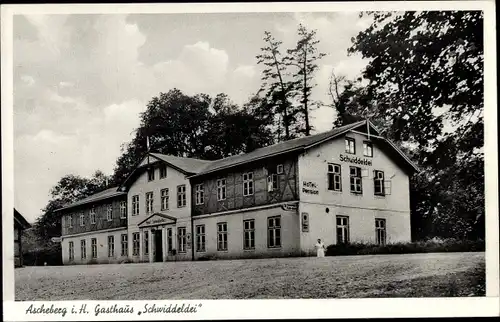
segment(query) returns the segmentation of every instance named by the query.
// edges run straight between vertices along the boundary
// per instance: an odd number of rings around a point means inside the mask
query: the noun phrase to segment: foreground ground
[[[273,298],[349,298],[372,297],[429,297],[452,296],[485,296],[485,263],[484,253],[433,253],[425,254],[346,256],[319,258],[294,258],[154,263],[48,267],[26,267],[15,270],[16,300],[121,300],[210,299]]]

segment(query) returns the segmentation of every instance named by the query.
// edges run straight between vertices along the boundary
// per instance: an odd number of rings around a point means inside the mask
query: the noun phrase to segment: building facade
[[[148,153],[123,184],[114,191],[121,191],[115,202],[121,202],[126,198],[127,215],[117,231],[127,243],[127,259],[134,262],[147,261],[197,260],[215,258],[244,258],[313,255],[316,239],[322,239],[326,245],[353,242],[361,242],[381,244],[411,240],[410,227],[409,178],[418,169],[395,145],[380,136],[376,128],[368,121],[361,121],[323,133],[280,143],[245,154],[214,161],[181,158],[154,153]],[[63,234],[77,232],[63,229]]]
[[[117,187],[113,187],[74,203],[58,210],[61,220],[61,243],[63,264],[117,263],[126,261],[128,257],[128,252],[123,252],[123,245],[128,251],[127,240],[123,240],[123,236],[127,236],[127,196],[126,192],[118,191]]]
[[[23,231],[27,229],[31,228],[31,226],[23,216],[14,208],[14,263],[15,267],[23,267],[23,258],[22,239]]]

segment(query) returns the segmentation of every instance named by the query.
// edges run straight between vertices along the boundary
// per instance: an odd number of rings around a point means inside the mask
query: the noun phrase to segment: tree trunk
[[[307,64],[306,66],[307,60],[307,45],[304,51],[304,55],[303,76],[303,83],[304,81],[303,88],[304,111],[305,121],[305,135],[308,136],[310,135],[310,126],[309,122],[308,105],[307,83],[307,68],[306,70]]]

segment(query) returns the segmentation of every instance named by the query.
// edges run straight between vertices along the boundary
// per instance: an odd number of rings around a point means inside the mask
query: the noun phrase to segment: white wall
[[[344,206],[352,206],[368,208],[405,211],[409,211],[409,177],[394,161],[387,156],[373,143],[373,157],[363,157],[363,141],[367,137],[356,133],[350,133],[346,136],[356,139],[356,155],[345,154],[344,138],[342,137],[312,148],[299,157],[299,169],[300,201],[307,202],[329,204],[340,204]],[[327,191],[327,166],[329,162],[341,165],[342,171],[342,192]],[[359,195],[350,192],[349,166],[355,166],[368,170],[368,177],[362,178],[363,194]],[[374,195],[373,170],[379,170],[384,171],[386,180],[392,180],[391,194],[384,197]],[[366,159],[372,161],[372,166],[367,166],[341,162],[339,158],[340,154]],[[315,195],[303,193],[302,187],[303,181],[311,181],[317,183],[319,194]]]
[[[195,218],[194,226],[205,224],[206,252],[196,252],[196,236],[193,234],[193,245],[195,248],[195,258],[205,257],[232,258],[276,256],[294,255],[299,253],[299,221],[297,210],[290,211],[286,211],[279,207],[274,207],[265,209],[234,213],[224,215],[201,218]],[[282,246],[279,248],[268,248],[267,231],[267,217],[281,215],[281,242]],[[255,219],[255,250],[243,250],[244,237],[244,233],[243,220]],[[228,230],[228,251],[217,251],[217,223],[227,222]]]
[[[127,258],[127,256],[121,256],[121,234],[126,234],[127,232],[126,228],[109,231],[97,231],[86,234],[78,235],[71,237],[72,236],[67,237],[63,236],[62,242],[61,240],[63,264],[86,264],[91,262],[102,263],[117,263],[124,262]],[[114,256],[110,258],[108,255],[108,236],[114,236]],[[91,238],[97,238],[97,259],[92,259],[91,242]],[[86,239],[86,258],[81,260],[81,240]],[[74,259],[71,263],[69,260],[69,243],[71,240],[74,244]]]
[[[336,243],[336,215],[344,215],[349,216],[351,241],[375,241],[375,218],[386,218],[387,224],[387,238],[389,242],[411,240],[410,226],[409,177],[395,162],[386,155],[373,142],[373,157],[363,156],[363,142],[367,137],[357,133],[351,132],[345,135],[355,139],[356,155],[345,153],[345,147],[344,136],[322,144],[309,150],[299,157],[299,188],[300,202],[299,209],[300,213],[305,212],[309,214],[309,233],[301,232],[301,249],[307,252],[313,250],[317,239],[322,238],[326,245]],[[342,192],[328,191],[327,167],[329,162],[341,165],[342,177]],[[391,194],[384,196],[374,196],[373,170],[384,170],[385,180],[391,180]],[[368,170],[368,176],[362,178],[362,194],[358,195],[350,192],[350,166],[355,166]],[[340,154],[372,161],[372,166],[354,164],[340,161]],[[318,194],[312,194],[303,192],[303,181],[316,183]],[[326,208],[329,208],[330,212],[326,214]]]
[[[160,175],[158,166],[162,163],[155,163],[155,179],[152,181],[148,181],[147,172],[142,173],[130,187],[127,195],[128,211],[129,256],[134,261],[140,261],[140,256],[133,256],[132,234],[140,231],[138,224],[153,214],[152,213],[146,214],[146,192],[153,192],[154,197],[153,204],[153,212],[161,212],[178,219],[176,225],[167,226],[173,228],[173,233],[174,249],[177,249],[177,227],[186,227],[187,234],[191,234],[191,189],[189,181],[184,174],[173,168],[167,166],[167,177],[160,180]],[[186,206],[179,208],[177,206],[177,185],[186,184]],[[161,190],[165,188],[169,188],[169,210],[161,210]],[[132,199],[133,195],[139,195],[139,200],[140,206],[138,215],[132,215],[133,206]],[[191,259],[191,249],[187,249],[187,253],[178,253],[175,258],[177,260],[184,260]],[[143,256],[143,261],[148,261],[147,256]],[[155,158],[151,157],[149,161],[153,162]],[[141,245],[141,253],[145,247]]]

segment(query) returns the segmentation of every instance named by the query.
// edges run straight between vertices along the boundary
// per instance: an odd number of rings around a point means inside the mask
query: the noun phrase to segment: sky
[[[319,63],[313,98],[329,103],[327,92],[331,70],[352,79],[359,75],[368,62],[357,55],[348,55],[351,39],[371,24],[368,18],[359,18],[357,12],[331,12],[327,13],[240,13],[100,15],[16,15],[13,20],[14,124],[14,206],[31,222],[35,221],[50,198],[50,190],[62,176],[69,174],[91,176],[97,169],[111,175],[122,145],[132,139],[134,129],[139,126],[139,115],[152,97],[176,87],[188,94],[203,93],[214,95],[221,92],[226,93],[235,103],[242,104],[259,89],[261,68],[255,57],[263,45],[264,31],[269,31],[278,39],[283,41],[283,48],[292,48],[297,39],[296,32],[299,23],[317,31],[318,49],[327,54]],[[312,112],[312,123],[317,133],[331,129],[335,114],[330,107],[322,107]]]

